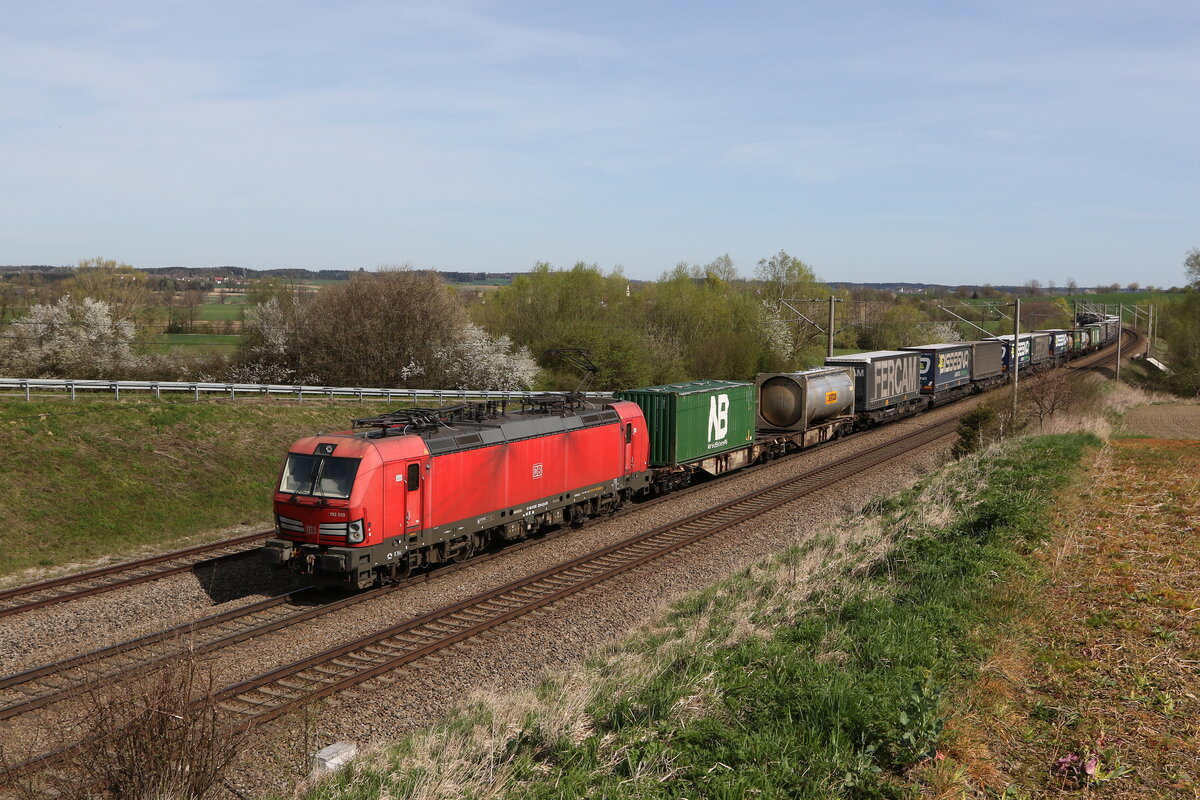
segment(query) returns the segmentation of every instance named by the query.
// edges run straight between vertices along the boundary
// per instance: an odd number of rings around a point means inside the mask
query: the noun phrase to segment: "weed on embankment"
[[[548,681],[535,692],[477,699],[446,723],[376,751],[308,792],[309,800],[392,797],[869,798],[908,796],[918,791],[913,767],[942,761],[943,722],[953,709],[944,688],[974,677],[992,639],[1026,612],[1033,600],[1025,577],[1038,571],[1033,549],[1048,536],[1048,509],[1076,473],[1082,454],[1098,442],[1091,436],[1067,435],[1024,440],[988,450],[944,469],[896,497],[876,502],[855,520],[812,533],[803,544],[686,600],[630,641],[597,657],[587,668]]]

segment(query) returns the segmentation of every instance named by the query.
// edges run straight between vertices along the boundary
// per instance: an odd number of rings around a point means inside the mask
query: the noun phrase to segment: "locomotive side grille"
[[[280,515],[276,517],[281,531],[285,531],[297,533],[304,533],[304,528],[303,523],[299,520],[286,517]]]

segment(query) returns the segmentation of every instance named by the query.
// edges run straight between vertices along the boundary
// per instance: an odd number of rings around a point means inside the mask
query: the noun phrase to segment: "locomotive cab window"
[[[625,442],[627,443],[632,442],[633,436],[633,432],[632,423],[627,423],[625,426]]]
[[[420,465],[416,463],[408,464],[407,473],[407,487],[409,491],[416,491],[420,486]]]
[[[302,495],[343,499],[348,499],[359,464],[360,459],[290,453],[287,459],[279,487],[280,492],[295,495]]]

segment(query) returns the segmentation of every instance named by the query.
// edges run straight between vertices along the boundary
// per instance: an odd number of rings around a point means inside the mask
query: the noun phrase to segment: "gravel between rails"
[[[289,792],[312,752],[333,741],[350,740],[367,743],[392,737],[435,720],[474,687],[500,689],[535,684],[545,672],[577,663],[593,648],[620,637],[653,616],[660,607],[796,541],[796,527],[823,523],[859,509],[871,498],[894,492],[944,461],[947,445],[916,452],[904,466],[879,468],[658,562],[653,569],[639,569],[498,630],[476,642],[368,683],[365,688],[333,697],[297,740],[286,721],[271,726],[276,738],[247,751],[231,784],[248,796],[270,790]],[[820,447],[766,469],[716,482],[704,490],[623,517],[599,522],[571,535],[462,571],[212,654],[208,659],[217,685],[229,684],[534,572],[782,479],[834,461],[902,431],[962,412],[961,403],[842,442]],[[283,591],[289,578],[264,572],[253,558],[227,563],[210,581],[211,595],[193,575],[180,576],[17,617],[0,634],[0,671],[5,674],[166,627]],[[54,739],[56,724],[50,715],[10,721],[4,737],[33,750]]]
[[[297,577],[263,570],[255,553],[220,564],[113,591],[11,616],[0,621],[0,675],[8,675],[50,662],[120,642],[251,603],[304,585]]]

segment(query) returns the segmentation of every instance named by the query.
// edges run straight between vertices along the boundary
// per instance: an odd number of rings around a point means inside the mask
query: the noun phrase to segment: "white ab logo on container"
[[[710,407],[708,429],[708,440],[712,442],[726,437],[728,430],[729,397],[725,394],[710,396]]]

